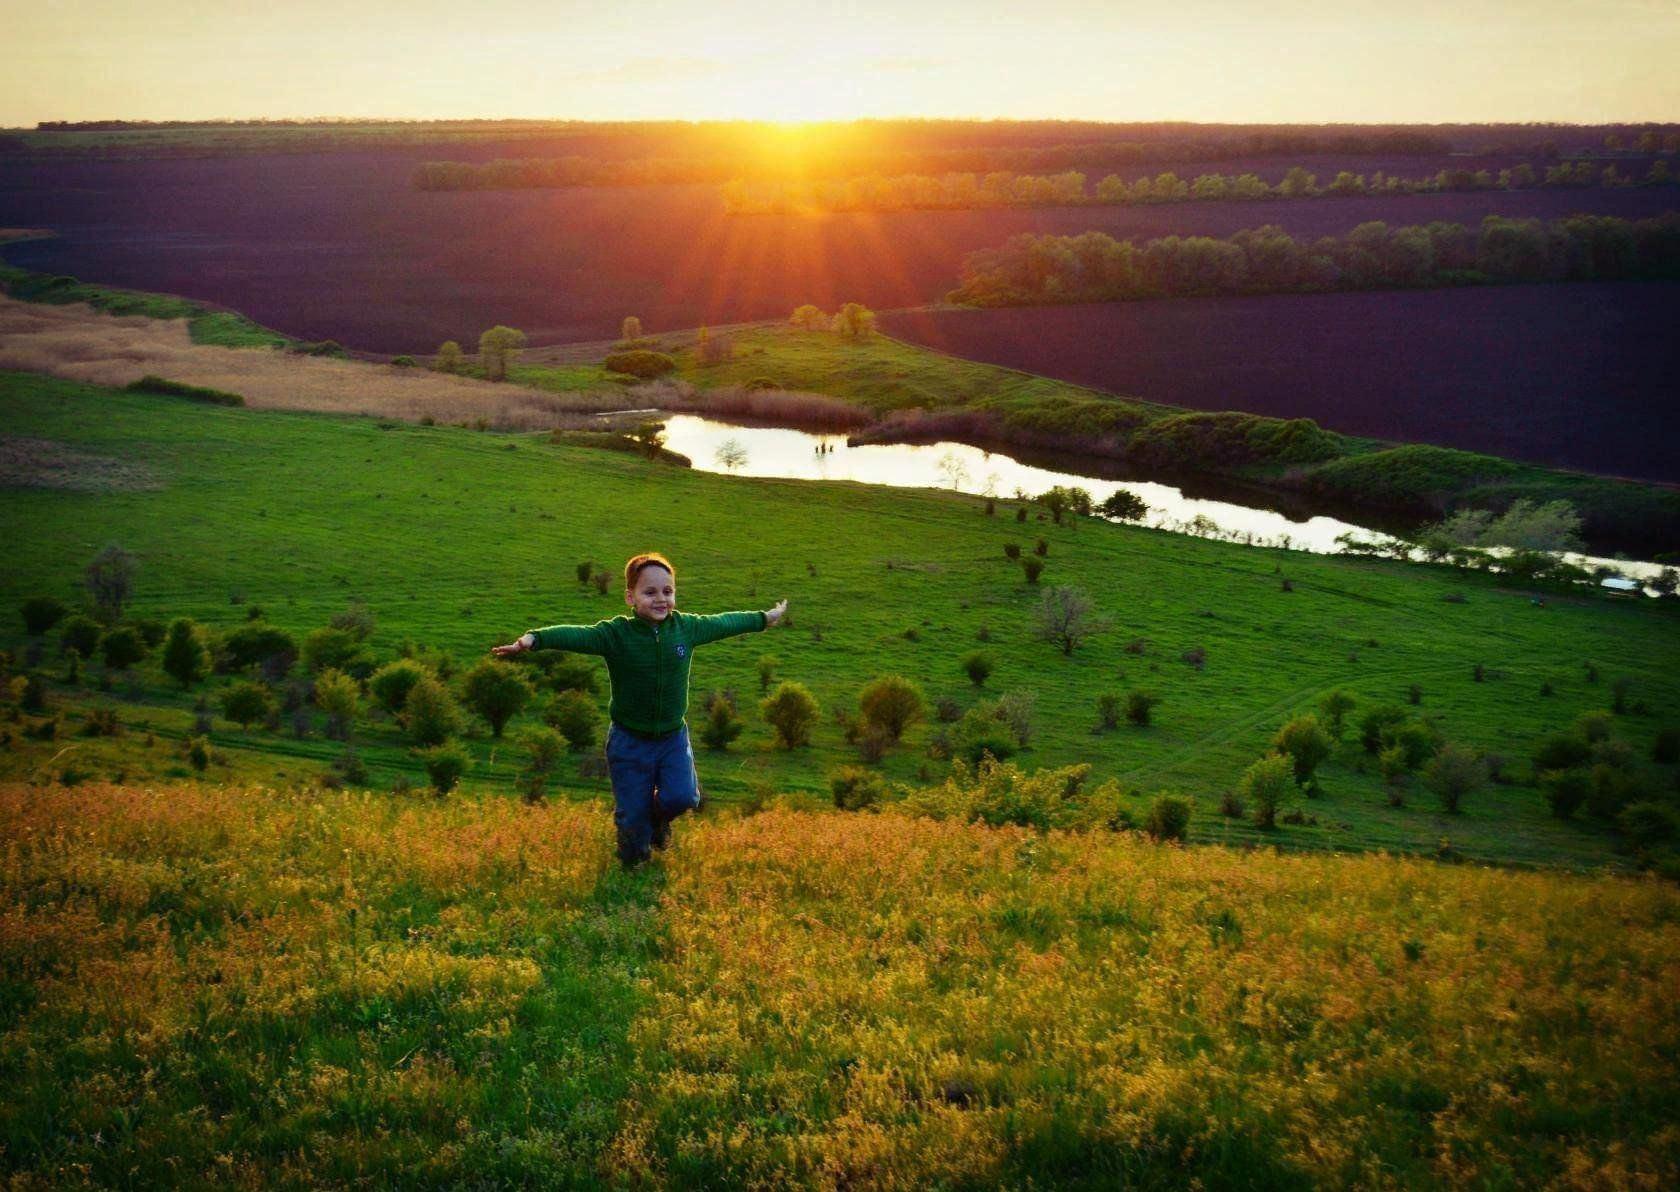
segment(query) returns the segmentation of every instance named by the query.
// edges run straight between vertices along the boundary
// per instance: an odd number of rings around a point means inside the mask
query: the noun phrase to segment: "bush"
[[[202,736],[196,736],[189,739],[186,748],[186,757],[193,770],[202,773],[207,770],[212,759],[210,749],[206,738]]]
[[[349,740],[352,735],[360,698],[359,686],[354,678],[340,671],[328,669],[318,675],[314,683],[314,701],[327,717],[327,736],[336,740]]]
[[[1192,812],[1192,805],[1189,799],[1177,795],[1163,794],[1157,796],[1151,804],[1145,824],[1145,831],[1157,841],[1176,840],[1185,840]]]
[[[78,614],[70,617],[63,622],[60,631],[60,653],[73,651],[83,658],[91,658],[98,648],[104,631],[97,621],[87,616]]]
[[[590,657],[552,650],[546,650],[519,656],[536,673],[535,681],[546,689],[556,692],[578,690],[594,696],[599,694],[597,665]]]
[[[484,659],[467,672],[462,681],[462,690],[467,704],[490,725],[493,737],[500,738],[508,720],[521,711],[536,693],[515,667],[490,659]]]
[[[1389,729],[1402,723],[1408,718],[1404,709],[1396,705],[1388,704],[1378,706],[1367,713],[1361,722],[1361,742],[1364,749],[1368,754],[1376,755],[1383,746],[1383,736]]]
[[[274,709],[273,700],[267,688],[261,684],[243,680],[228,687],[221,693],[220,704],[224,717],[239,724],[242,729],[248,729],[251,723],[266,719]]]
[[[1206,649],[1201,646],[1195,646],[1181,654],[1181,660],[1199,672],[1204,669],[1206,661]]]
[[[1590,787],[1588,776],[1584,770],[1578,769],[1549,770],[1539,774],[1539,785],[1555,818],[1568,820],[1586,800]]]
[[[63,601],[51,596],[39,595],[27,599],[20,605],[26,633],[32,636],[44,635],[62,620],[69,610]]]
[[[242,671],[250,667],[265,664],[271,659],[284,660],[284,665],[274,667],[279,672],[275,677],[282,677],[298,654],[297,643],[290,633],[259,621],[251,621],[233,630],[221,641],[217,661],[217,669],[225,673]]]
[[[642,380],[651,380],[675,370],[676,361],[668,354],[642,349],[609,354],[604,361],[605,368],[610,371],[636,377]]]
[[[544,713],[544,720],[563,736],[572,752],[581,753],[593,749],[600,739],[602,717],[594,698],[581,691],[574,690],[558,693]]]
[[[184,691],[205,677],[210,671],[210,655],[201,627],[189,618],[177,618],[169,625],[163,648],[162,666],[165,672],[178,681]]]
[[[410,692],[416,683],[430,676],[431,672],[422,664],[414,660],[404,658],[392,662],[381,668],[369,679],[368,687],[377,703],[389,713],[398,714],[402,712]]]
[[[1621,811],[1616,820],[1618,829],[1635,847],[1644,848],[1665,843],[1680,835],[1680,815],[1671,807],[1655,801],[1642,801],[1630,804]]]
[[[440,796],[447,794],[456,787],[469,765],[469,760],[465,752],[454,741],[447,741],[424,751],[421,756],[425,770],[435,792]]]
[[[429,674],[412,685],[404,704],[403,715],[408,731],[416,744],[422,746],[438,746],[460,729],[460,713],[455,701],[441,682]]]
[[[1276,826],[1276,815],[1288,787],[1291,783],[1293,766],[1290,758],[1282,754],[1273,753],[1261,757],[1248,768],[1240,782],[1239,793],[1254,807],[1254,820],[1257,827],[1270,830]]]
[[[859,697],[860,711],[867,726],[883,735],[890,742],[898,741],[909,726],[923,718],[925,706],[924,697],[918,686],[901,676],[890,675],[877,678],[864,687]]]
[[[775,679],[776,668],[779,660],[775,655],[761,655],[757,661],[757,673],[761,694],[768,692]]]
[[[1461,745],[1449,743],[1442,746],[1430,762],[1424,776],[1424,782],[1440,799],[1443,809],[1450,814],[1458,814],[1463,797],[1482,788],[1488,779],[1485,764],[1473,751]]]
[[[967,711],[951,735],[950,746],[953,756],[963,759],[972,765],[979,765],[986,756],[1001,761],[1012,757],[1018,749],[1014,736],[999,715],[997,704],[980,704]]]
[[[716,751],[725,751],[739,737],[744,728],[744,722],[731,701],[721,692],[713,691],[705,701],[706,719],[700,733],[703,744],[709,749]]]
[[[246,405],[245,400],[241,395],[216,389],[196,386],[148,374],[124,387],[126,392],[184,397],[196,401],[222,406],[239,407]]]
[[[1137,691],[1127,693],[1125,704],[1125,716],[1129,723],[1139,727],[1147,727],[1151,722],[1153,708],[1161,703],[1161,698],[1153,693]]]
[[[300,654],[304,667],[312,674],[331,669],[359,675],[371,669],[362,643],[354,633],[347,629],[329,626],[314,630],[305,637]]]
[[[1122,702],[1119,697],[1113,693],[1101,693],[1097,699],[1098,727],[1103,730],[1111,730],[1118,727],[1122,710]]]
[[[1021,560],[1025,579],[1029,585],[1036,585],[1044,569],[1044,561],[1037,557],[1028,557]]]
[[[1435,754],[1440,745],[1440,734],[1431,722],[1419,719],[1409,719],[1385,729],[1382,739],[1383,747],[1400,747],[1406,767],[1410,770],[1418,770]]]
[[[975,687],[982,686],[994,671],[995,667],[993,659],[987,652],[975,651],[964,656],[960,662],[960,667]]]
[[[1295,781],[1301,785],[1307,784],[1320,764],[1331,756],[1334,746],[1332,738],[1320,725],[1315,715],[1307,714],[1293,719],[1280,728],[1272,743],[1273,750],[1288,756],[1291,760]]]
[[[119,671],[126,670],[144,659],[148,651],[139,633],[132,627],[124,626],[113,630],[105,636],[101,645],[105,664],[108,668]]]
[[[784,681],[767,697],[761,701],[761,711],[766,721],[775,730],[777,746],[784,749],[791,749],[809,744],[812,730],[821,711],[816,700],[804,685],[793,681]]]
[[[1671,726],[1660,729],[1654,736],[1651,753],[1652,760],[1660,764],[1673,764],[1680,761],[1680,727]]]
[[[1350,692],[1339,689],[1328,693],[1320,700],[1319,707],[1325,728],[1338,743],[1343,737],[1345,730],[1345,716],[1356,706],[1357,700]]]
[[[1588,772],[1587,811],[1596,818],[1613,822],[1625,807],[1639,798],[1643,793],[1635,776],[1609,763],[1600,762],[1592,766]]]
[[[834,805],[841,810],[860,811],[876,806],[886,793],[886,783],[877,773],[857,767],[849,767],[840,769],[830,776],[830,786]]]
[[[1535,772],[1567,770],[1584,764],[1591,758],[1591,747],[1585,737],[1573,732],[1554,734],[1542,740],[1532,757]]]
[[[1574,732],[1588,743],[1593,744],[1606,740],[1611,736],[1613,729],[1612,713],[1604,711],[1592,711],[1584,713],[1577,717],[1574,723]]]
[[[538,802],[545,796],[548,779],[558,767],[567,750],[567,743],[561,734],[545,726],[528,726],[520,732],[518,742],[526,754],[527,762],[517,781],[517,785],[527,802]]]

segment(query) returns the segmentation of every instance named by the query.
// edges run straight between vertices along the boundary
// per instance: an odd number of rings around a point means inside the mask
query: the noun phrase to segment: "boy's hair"
[[[658,566],[666,569],[675,580],[675,568],[666,557],[656,551],[636,555],[629,559],[624,570],[626,591],[632,591],[642,570],[649,566]]]

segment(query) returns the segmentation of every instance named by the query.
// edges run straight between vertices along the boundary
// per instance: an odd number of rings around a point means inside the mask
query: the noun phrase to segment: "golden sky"
[[[1680,121],[1680,0],[1187,0],[1001,3],[990,0],[888,0],[615,4],[494,0],[473,4],[432,0],[5,0],[6,68],[0,75],[0,126],[28,126],[39,120],[307,117],[678,119],[734,118],[799,120],[901,115],[1233,122]]]

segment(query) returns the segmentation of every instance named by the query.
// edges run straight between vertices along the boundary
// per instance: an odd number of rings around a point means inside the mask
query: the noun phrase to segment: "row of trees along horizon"
[[[397,725],[439,795],[454,788],[473,761],[458,739],[467,729],[462,705],[483,720],[494,740],[528,707],[539,719],[517,735],[526,760],[517,782],[526,799],[541,799],[565,756],[581,756],[580,776],[599,778],[602,719],[596,667],[589,659],[546,650],[509,662],[485,658],[462,673],[452,658],[408,641],[383,665],[369,650],[374,615],[360,600],[300,640],[252,606],[242,624],[220,632],[189,619],[124,621],[138,572],[133,556],[112,544],[89,564],[84,575],[87,603],[79,613],[56,596],[32,596],[20,609],[31,642],[19,675],[10,656],[0,656],[0,678],[25,737],[51,741],[61,730],[42,665],[46,634],[57,628],[65,687],[84,683],[83,660],[103,658],[102,689],[131,672],[156,651],[159,669],[187,692],[212,676],[228,676],[215,701],[226,720],[279,732],[287,718],[299,739],[314,731],[313,709],[325,718],[325,735],[347,746],[332,768],[338,782],[366,782],[367,771],[353,745],[358,725],[377,719]],[[966,708],[947,696],[931,707],[919,684],[899,674],[872,678],[859,692],[857,713],[838,708],[832,718],[866,767],[901,745],[908,727],[935,716],[919,776],[924,784],[937,777],[928,761],[954,763],[961,782],[895,796],[929,801],[926,814],[950,814],[955,799],[969,818],[1034,826],[1137,827],[1116,784],[1104,784],[1084,802],[1065,789],[1061,810],[1046,802],[1005,802],[1006,816],[981,796],[998,785],[1035,789],[1020,772],[985,770],[1027,747],[1034,733],[1032,692],[1017,688]],[[1611,709],[1584,715],[1537,746],[1528,777],[1560,820],[1583,808],[1667,864],[1667,843],[1680,837],[1677,790],[1668,792],[1615,733],[1616,716],[1650,714],[1626,676],[1610,682]],[[1432,718],[1381,702],[1364,710],[1358,741],[1379,767],[1390,806],[1402,807],[1411,777],[1418,775],[1449,815],[1487,782],[1511,782],[1507,757],[1446,740]],[[1289,791],[1317,797],[1317,769],[1335,756],[1358,697],[1339,689],[1321,698],[1317,710],[1286,720],[1264,753],[1221,798],[1220,812],[1272,830]],[[810,746],[822,709],[805,684],[778,678],[779,660],[767,654],[758,661],[759,710],[777,750]],[[1466,513],[1437,527],[1430,541],[1443,556],[1453,540],[1567,540],[1572,530],[1567,508],[1528,508],[1503,517]],[[1088,594],[1073,584],[1048,588],[1032,615],[1032,635],[1068,656],[1111,627]],[[1098,693],[1094,732],[1148,728],[1163,698],[1151,689]],[[714,691],[701,698],[700,740],[708,749],[727,751],[746,728],[735,692]],[[895,794],[879,774],[853,766],[831,774],[835,805],[861,811]],[[196,705],[195,735],[182,746],[183,758],[202,773],[211,765],[214,724],[208,693]],[[1182,836],[1194,802],[1161,791],[1149,813],[1151,833]],[[1095,512],[1083,490],[1058,488],[1041,499],[1056,519]],[[978,648],[953,661],[978,693],[996,673],[994,656]],[[1680,726],[1658,731],[1649,759],[1659,767],[1680,761]],[[107,706],[88,713],[84,734],[121,735],[117,711]],[[587,560],[577,566],[578,582],[606,593],[610,574]],[[1040,538],[1025,580],[1036,585],[1049,547]],[[1187,650],[1181,661],[1199,671],[1207,652]],[[55,777],[72,783],[83,777],[71,761]],[[1149,653],[1148,639],[1134,639],[1126,652]],[[964,764],[983,769],[985,781],[972,782]],[[1423,689],[1413,684],[1408,702],[1420,705]],[[1005,543],[1005,556],[1022,559],[1018,545]],[[1134,497],[1118,514],[1138,514]],[[1291,823],[1314,822],[1299,809]],[[1662,594],[1676,592],[1672,572]]]

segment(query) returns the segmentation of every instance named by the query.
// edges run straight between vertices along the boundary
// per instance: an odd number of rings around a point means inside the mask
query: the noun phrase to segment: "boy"
[[[558,625],[527,632],[514,642],[491,649],[496,656],[509,657],[533,649],[553,648],[604,656],[611,681],[610,726],[605,750],[614,794],[619,858],[627,869],[645,860],[652,849],[668,844],[670,820],[699,805],[698,783],[685,721],[690,663],[694,647],[734,635],[763,630],[781,621],[788,603],[785,599],[765,612],[734,612],[703,616],[681,613],[676,610],[674,566],[659,553],[632,556],[625,566],[625,602],[633,612],[589,626]]]

